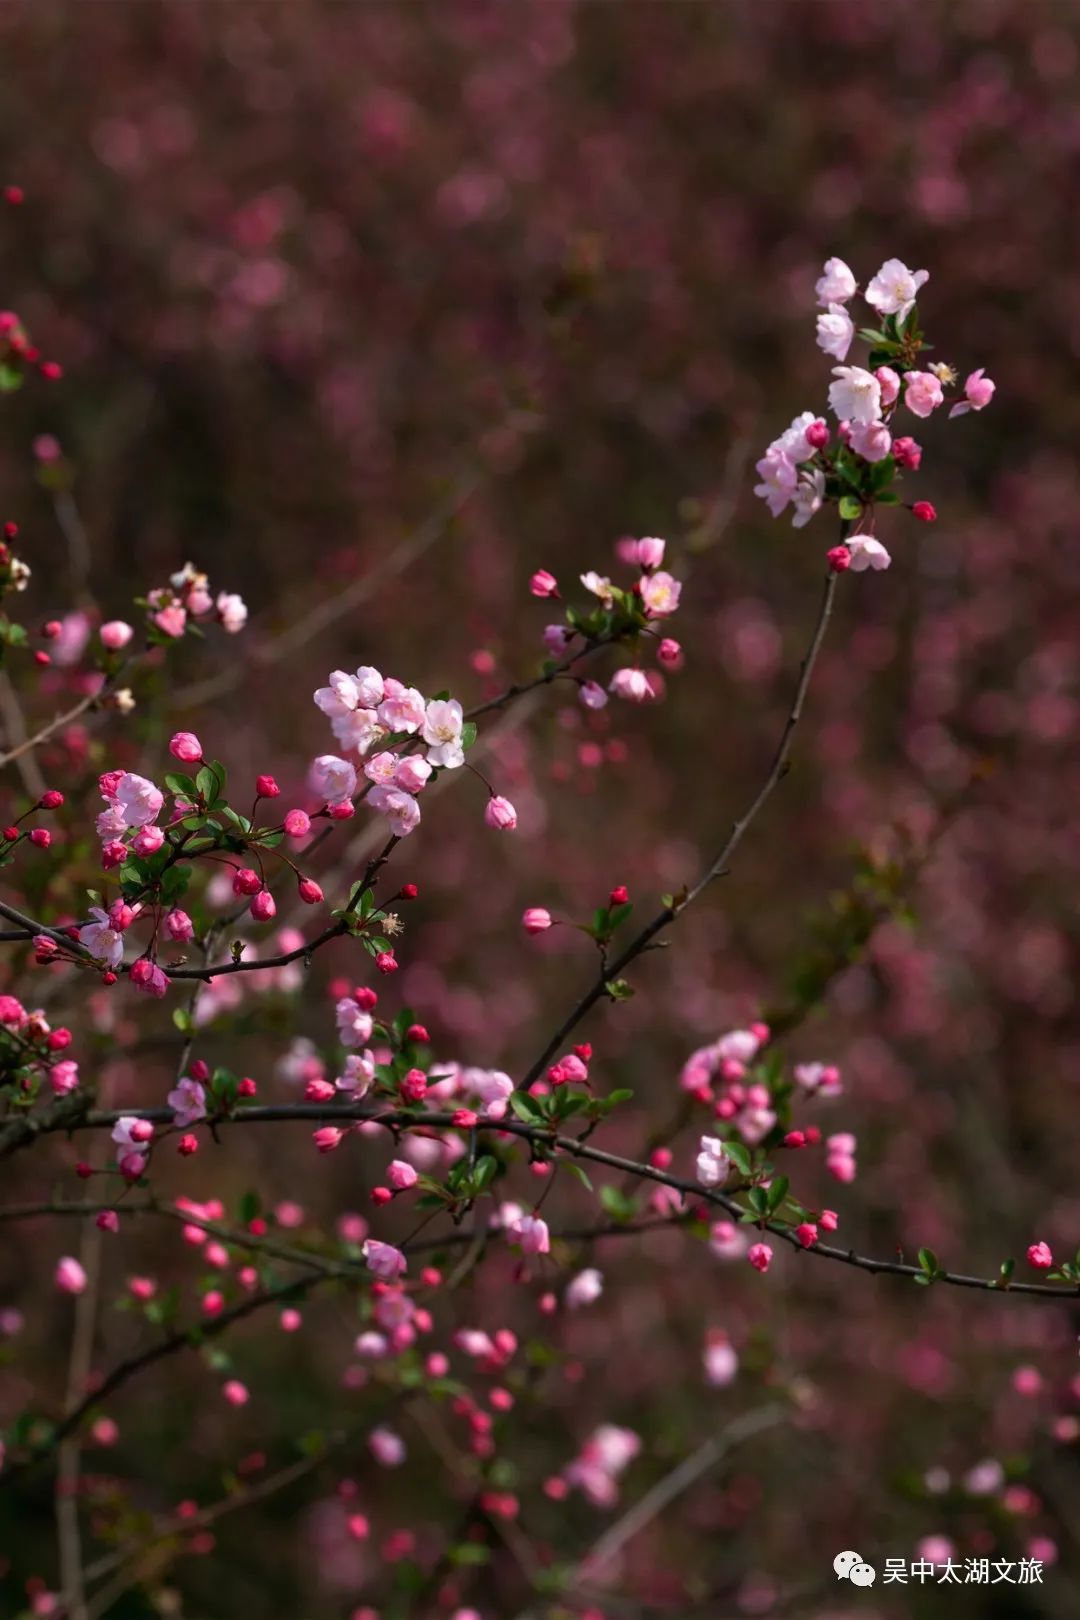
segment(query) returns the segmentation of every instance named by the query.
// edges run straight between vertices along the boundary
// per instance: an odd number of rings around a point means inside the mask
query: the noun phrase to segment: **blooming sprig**
[[[879,324],[858,329],[846,306],[859,290],[856,277],[843,260],[831,258],[815,286],[823,312],[817,318],[817,346],[838,361],[828,393],[829,407],[838,420],[836,438],[825,419],[807,411],[796,417],[787,431],[771,443],[756,467],[761,481],[754,489],[775,517],[793,506],[793,527],[804,527],[824,505],[837,505],[842,527],[842,544],[828,553],[834,571],[888,568],[891,558],[874,531],[878,508],[905,504],[919,521],[932,522],[938,514],[928,500],[903,503],[896,487],[905,471],[918,471],[923,449],[910,435],[896,435],[898,413],[904,409],[922,421],[951,399],[950,418],[985,408],[994,395],[994,385],[981,368],[969,374],[961,394],[948,394],[959,382],[954,368],[938,361],[924,366],[920,357],[929,347],[922,334],[915,300],[928,279],[927,270],[911,271],[900,259],[888,259],[867,286],[864,296]],[[870,347],[865,366],[845,364],[856,336]]]

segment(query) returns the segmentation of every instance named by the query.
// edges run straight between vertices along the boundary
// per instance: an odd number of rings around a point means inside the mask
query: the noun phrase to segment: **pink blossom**
[[[111,1140],[123,1149],[137,1150],[152,1140],[154,1127],[151,1122],[136,1116],[122,1116],[113,1126],[111,1133]]]
[[[796,465],[782,450],[771,448],[755,465],[761,481],[752,492],[765,501],[774,517],[781,515],[793,497],[798,480]]]
[[[600,1297],[603,1291],[603,1277],[598,1269],[590,1267],[584,1269],[572,1278],[565,1291],[564,1298],[569,1309],[578,1309],[595,1303]]]
[[[682,586],[667,571],[658,571],[643,578],[640,585],[640,597],[649,617],[653,618],[668,617],[678,609]]]
[[[196,1080],[185,1076],[178,1080],[176,1087],[167,1094],[167,1101],[174,1113],[174,1123],[182,1129],[206,1117],[206,1094],[203,1086]]]
[[[345,1047],[364,1047],[370,1039],[374,1025],[371,1013],[360,1006],[353,997],[344,997],[336,1002],[335,1013],[339,1040]]]
[[[895,315],[901,323],[905,319],[916,299],[918,292],[928,279],[929,273],[923,270],[913,272],[897,258],[886,260],[868,285],[865,294],[866,301],[882,315]]]
[[[614,673],[609,683],[609,693],[629,701],[641,703],[655,700],[657,694],[647,672],[634,666],[625,666]]]
[[[353,1053],[346,1057],[343,1072],[336,1077],[334,1084],[338,1090],[356,1099],[363,1098],[370,1089],[375,1077],[375,1067],[374,1060],[369,1050],[359,1054]]]
[[[768,1270],[773,1258],[773,1250],[769,1244],[762,1242],[756,1242],[747,1251],[747,1258],[753,1268],[763,1273]]]
[[[373,810],[386,815],[394,836],[400,838],[408,836],[419,823],[421,816],[420,805],[411,794],[398,787],[376,786],[369,792],[367,801]]]
[[[147,857],[157,852],[163,846],[165,839],[164,831],[158,825],[149,825],[138,829],[132,841],[132,848],[134,853],[142,857]]]
[[[180,604],[171,603],[153,613],[152,618],[155,625],[162,633],[174,639],[178,639],[183,636],[186,627],[187,617],[186,611]]]
[[[893,404],[899,396],[901,385],[901,378],[891,367],[882,365],[874,373],[880,385],[882,407],[887,407]]]
[[[820,468],[804,468],[800,473],[793,499],[795,510],[792,520],[792,526],[797,529],[805,526],[822,506],[825,494],[825,474]],[[660,655],[664,656],[662,645]]]
[[[868,569],[877,570],[887,569],[892,561],[890,555],[884,546],[873,536],[858,534],[849,536],[846,545],[850,558],[850,567],[853,572],[862,572]]]
[[[1045,1241],[1040,1241],[1027,1248],[1027,1260],[1030,1266],[1039,1270],[1048,1270],[1053,1266],[1054,1262],[1052,1251]]]
[[[418,1178],[417,1170],[410,1164],[402,1160],[393,1160],[387,1168],[387,1180],[390,1186],[399,1191],[410,1189],[416,1185]]]
[[[696,1176],[701,1185],[710,1188],[721,1186],[728,1178],[731,1168],[731,1161],[724,1151],[724,1142],[715,1136],[705,1135],[700,1138],[698,1155],[696,1161]]]
[[[938,378],[930,371],[913,371],[906,374],[904,402],[908,409],[921,418],[926,418],[944,401],[942,386]]]
[[[239,633],[247,623],[248,609],[242,598],[238,594],[222,592],[218,594],[216,601],[216,609],[224,630],[230,634]]]
[[[662,566],[666,549],[666,541],[659,537],[645,537],[637,540],[634,551],[634,559],[643,570],[653,570]]]
[[[422,790],[432,775],[432,754],[429,749],[428,758],[423,758],[418,755],[409,755],[397,762],[394,777],[394,785],[410,795],[416,795]]]
[[[397,1248],[392,1245],[369,1237],[363,1242],[361,1251],[368,1268],[383,1281],[394,1282],[407,1271],[407,1261],[405,1255]]]
[[[300,809],[292,809],[286,813],[283,823],[284,829],[287,835],[294,838],[303,838],[310,832],[311,822],[307,813]]]
[[[918,470],[922,457],[922,448],[911,436],[902,436],[894,439],[892,449],[897,466],[912,471]]]
[[[328,754],[319,756],[314,760],[309,772],[309,782],[313,790],[329,804],[352,799],[356,792],[357,780],[355,768],[347,761],[337,756]]]
[[[165,919],[165,927],[170,939],[176,942],[188,942],[194,937],[194,925],[190,916],[182,909],[174,908],[167,915]]]
[[[881,385],[875,376],[863,368],[851,366],[840,366],[832,369],[836,380],[829,388],[829,403],[837,418],[855,424],[867,425],[878,420],[881,414]]]
[[[92,957],[113,969],[119,966],[123,958],[124,945],[122,933],[113,928],[108,914],[99,907],[90,907],[90,914],[95,920],[79,929],[79,941]]]
[[[81,1294],[87,1286],[87,1274],[78,1260],[70,1256],[65,1256],[58,1261],[54,1276],[56,1286],[63,1291],[75,1295]]]
[[[715,1388],[726,1387],[732,1383],[737,1375],[739,1363],[737,1355],[726,1334],[713,1330],[707,1335],[703,1358],[707,1384]]]
[[[165,995],[170,982],[163,970],[155,963],[146,958],[140,958],[129,968],[129,978],[132,985],[141,991],[159,998]]]
[[[525,910],[522,917],[522,924],[528,934],[533,935],[545,932],[553,926],[553,920],[551,914],[547,909],[540,907],[530,907]]]
[[[116,809],[123,815],[123,826],[136,828],[145,826],[155,821],[163,806],[165,796],[151,781],[137,774],[124,772],[117,781],[112,797]]]
[[[550,1253],[550,1239],[549,1230],[545,1221],[537,1216],[522,1214],[510,1230],[511,1237],[520,1244],[523,1252],[528,1255],[540,1255]]]
[[[177,732],[170,738],[169,751],[177,759],[186,763],[195,763],[202,760],[203,756],[202,746],[197,736],[190,732]]]
[[[100,627],[99,634],[101,640],[106,649],[113,651],[121,650],[130,642],[134,634],[133,626],[119,619],[107,622]]]
[[[847,302],[857,292],[857,283],[853,273],[845,262],[838,257],[831,257],[825,263],[822,275],[815,284],[815,290],[819,304],[823,306]]]
[[[405,1460],[407,1455],[404,1441],[396,1432],[384,1426],[379,1426],[370,1433],[369,1440],[369,1447],[376,1461],[386,1467],[400,1466]]]
[[[68,1094],[77,1089],[79,1083],[78,1064],[73,1060],[62,1060],[52,1066],[49,1072],[49,1079],[54,1095],[63,1095]]]
[[[492,795],[487,802],[484,814],[484,820],[486,825],[497,830],[514,830],[517,825],[517,813],[512,803],[502,795]]]
[[[841,361],[845,361],[855,335],[855,325],[846,309],[841,303],[831,302],[826,311],[817,317],[817,346],[825,353]]]
[[[984,368],[979,368],[968,375],[965,384],[965,399],[953,406],[949,413],[950,418],[960,416],[972,410],[980,411],[990,404],[996,390],[996,386],[993,381],[985,376]]]
[[[530,591],[533,596],[539,598],[546,598],[558,595],[558,582],[554,575],[544,569],[539,569],[532,576],[530,580]]]
[[[434,700],[427,705],[421,733],[424,742],[428,744],[427,759],[432,765],[447,768],[457,768],[464,764],[464,754],[462,741],[463,717],[462,705],[456,699]]]
[[[583,680],[579,687],[579,700],[584,707],[591,710],[601,710],[608,704],[608,696],[600,684],[592,680]]]
[[[421,729],[425,722],[426,706],[421,693],[415,689],[405,687],[401,682],[388,678],[385,682],[385,695],[378,707],[378,719],[390,732],[413,734]]]

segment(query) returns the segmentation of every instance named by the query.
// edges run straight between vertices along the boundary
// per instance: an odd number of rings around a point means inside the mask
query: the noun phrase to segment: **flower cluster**
[[[888,259],[866,287],[864,296],[879,324],[857,330],[847,306],[859,290],[854,274],[841,259],[831,257],[815,287],[823,312],[817,319],[817,346],[838,361],[827,397],[838,422],[835,439],[825,418],[803,411],[768,448],[756,467],[761,481],[754,489],[776,517],[792,506],[794,527],[804,527],[825,504],[836,504],[843,527],[843,543],[828,554],[835,571],[887,568],[892,558],[874,531],[877,508],[902,504],[895,487],[904,471],[918,471],[923,449],[909,434],[896,434],[897,414],[903,408],[922,421],[951,399],[950,418],[988,406],[996,388],[982,368],[970,373],[960,393],[956,371],[943,361],[923,366],[919,356],[929,348],[920,329],[916,300],[929,275],[925,270],[912,271],[898,259]],[[870,346],[867,367],[844,364],[856,335]],[[930,523],[937,515],[930,501],[905,503],[918,520]]]
[[[180,639],[192,625],[216,622],[228,633],[235,634],[245,627],[248,616],[247,606],[239,595],[225,591],[213,592],[206,574],[189,562],[181,570],[171,576],[168,586],[151,590],[142,605],[146,607],[151,638],[166,641]]]

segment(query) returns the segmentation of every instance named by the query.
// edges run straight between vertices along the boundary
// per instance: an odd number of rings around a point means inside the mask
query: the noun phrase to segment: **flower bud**
[[[263,889],[253,896],[250,905],[250,913],[255,920],[262,922],[269,921],[276,915],[277,907],[273,897],[269,890]]]
[[[261,774],[256,778],[256,790],[259,797],[268,798],[275,798],[279,796],[281,791],[273,775]]]
[[[190,732],[179,732],[170,737],[169,750],[173,757],[184,763],[196,763],[202,760],[203,756],[202,746],[196,735]]]
[[[324,898],[324,892],[318,883],[309,878],[301,878],[298,887],[299,896],[305,904],[312,905],[322,902]]]

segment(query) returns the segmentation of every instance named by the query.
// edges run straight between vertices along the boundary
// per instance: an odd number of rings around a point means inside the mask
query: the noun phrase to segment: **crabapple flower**
[[[203,759],[203,751],[201,743],[195,734],[188,732],[178,732],[170,739],[169,750],[173,757],[185,763],[195,763]]]
[[[361,1247],[363,1257],[369,1269],[382,1281],[396,1282],[407,1270],[407,1261],[405,1255],[393,1245],[370,1238],[365,1240]]]
[[[418,1174],[414,1166],[402,1160],[393,1160],[389,1165],[386,1173],[387,1181],[391,1187],[398,1191],[407,1190],[415,1186],[418,1179]]]
[[[1027,1260],[1029,1265],[1038,1270],[1049,1270],[1054,1264],[1052,1251],[1045,1241],[1041,1241],[1027,1248]]]
[[[898,467],[914,471],[918,471],[922,457],[922,448],[911,436],[901,436],[894,439],[892,449],[893,456]]]
[[[891,446],[891,433],[881,420],[866,424],[855,424],[851,427],[849,443],[855,452],[869,462],[874,463],[882,460],[889,454]]]
[[[110,651],[117,651],[128,645],[134,634],[133,627],[124,621],[117,620],[107,622],[100,627],[99,636],[103,645]]]
[[[710,1188],[718,1187],[726,1181],[731,1169],[731,1161],[724,1152],[724,1142],[719,1138],[705,1134],[699,1141],[699,1150],[696,1161],[696,1176],[701,1185]]]
[[[759,1242],[752,1245],[747,1251],[747,1257],[752,1267],[762,1273],[768,1270],[773,1258],[773,1251],[770,1245]]]
[[[825,476],[820,468],[811,468],[801,472],[793,498],[795,510],[792,520],[792,526],[798,529],[804,527],[823,505],[825,491]],[[663,657],[663,646],[659,656]]]
[[[930,371],[911,371],[906,374],[905,383],[904,403],[914,414],[921,418],[927,418],[943,401],[944,396],[940,380]]]
[[[837,303],[842,304],[854,296],[857,290],[857,283],[853,273],[847,264],[838,257],[831,257],[825,262],[822,275],[815,284],[815,291],[820,305],[827,306]]]
[[[662,565],[666,550],[666,541],[659,537],[645,537],[638,540],[634,549],[633,561],[644,570],[652,570],[657,569]]]
[[[762,481],[754,487],[753,493],[765,501],[773,517],[781,515],[794,496],[798,480],[797,471],[793,461],[782,451],[772,446],[756,464],[756,470]]]
[[[90,907],[90,914],[95,920],[79,929],[79,941],[95,960],[106,963],[112,970],[119,966],[123,958],[123,934],[113,927],[108,914],[99,907]]]
[[[70,1256],[65,1256],[58,1261],[54,1276],[56,1286],[63,1291],[75,1295],[81,1294],[87,1286],[87,1274],[78,1260]]]
[[[601,1296],[603,1289],[603,1277],[600,1271],[595,1268],[586,1268],[572,1278],[565,1291],[565,1302],[570,1309],[576,1309],[593,1304]]]
[[[167,1094],[167,1101],[174,1113],[174,1123],[182,1130],[206,1117],[206,1094],[202,1085],[196,1080],[185,1076],[178,1081],[176,1087]]]
[[[502,795],[492,795],[489,799],[483,816],[486,825],[497,830],[514,830],[517,825],[517,812],[512,803]]]
[[[138,829],[132,841],[132,848],[135,854],[144,857],[154,854],[161,848],[165,840],[164,832],[158,825],[149,825]]]
[[[427,759],[414,755],[407,756],[395,764],[394,785],[409,794],[414,795],[420,792],[432,775],[431,752]]]
[[[370,1050],[359,1054],[351,1053],[346,1057],[344,1069],[336,1078],[334,1083],[338,1090],[360,1100],[368,1093],[375,1079],[375,1064]]]
[[[434,700],[427,705],[421,736],[428,745],[427,758],[432,765],[447,768],[458,768],[465,762],[462,741],[463,717],[462,705],[456,699],[444,700]]]
[[[510,1229],[510,1236],[519,1243],[525,1255],[542,1255],[550,1252],[550,1236],[546,1221],[536,1216],[522,1214]]]
[[[901,260],[893,258],[886,261],[868,284],[865,294],[866,301],[874,307],[880,315],[895,315],[900,322],[905,319],[913,305],[919,291],[929,278],[929,272],[922,270],[912,272]]]
[[[221,592],[216,599],[216,609],[221,621],[223,629],[230,634],[235,634],[242,630],[247,622],[248,614],[247,606],[238,594]]]
[[[891,556],[882,543],[872,536],[864,535],[853,535],[848,537],[846,545],[850,558],[849,568],[854,572],[861,572],[870,569],[878,571],[889,568],[891,561]]]
[[[837,379],[829,388],[829,403],[838,419],[865,425],[877,421],[881,414],[881,386],[876,376],[863,368],[855,366],[839,366],[834,368],[832,374]]]
[[[553,921],[551,914],[546,908],[538,907],[532,907],[525,910],[522,917],[522,924],[526,932],[532,936],[546,931],[552,927]]]
[[[376,786],[368,793],[368,804],[376,811],[386,815],[394,836],[400,838],[407,836],[415,829],[421,818],[420,805],[411,794],[398,787]]]
[[[165,927],[170,939],[176,942],[183,942],[190,941],[194,936],[194,925],[190,916],[183,909],[175,908],[167,914],[165,921]]]
[[[980,368],[968,375],[965,384],[965,399],[952,407],[949,413],[950,419],[967,413],[972,410],[978,411],[984,409],[991,401],[996,389],[994,382],[985,376],[984,368]]]
[[[901,378],[891,367],[882,365],[875,371],[881,390],[881,405],[886,408],[894,403],[899,396],[901,385]]]
[[[391,732],[404,732],[411,735],[419,731],[425,722],[426,706],[422,694],[414,688],[407,688],[399,681],[387,678],[384,683],[384,697],[377,710],[380,722]]]
[[[808,1062],[795,1065],[793,1069],[793,1076],[797,1084],[809,1094],[824,1097],[834,1097],[841,1094],[842,1088],[840,1070],[833,1065],[828,1065],[821,1062]]]
[[[357,779],[355,768],[347,761],[337,756],[327,754],[316,757],[309,771],[309,784],[329,805],[352,799],[356,791]]]
[[[77,1089],[79,1083],[78,1064],[73,1060],[62,1060],[52,1066],[49,1072],[49,1079],[54,1095],[65,1095]]]
[[[339,1041],[346,1047],[365,1047],[371,1037],[374,1026],[371,1011],[361,1008],[352,996],[341,998],[336,1004],[335,1013]]]
[[[608,1423],[597,1428],[583,1447],[579,1455],[563,1472],[567,1484],[579,1488],[595,1506],[610,1508],[618,1498],[617,1479],[641,1449],[641,1439],[632,1431]]]
[[[824,352],[843,362],[846,358],[855,335],[855,324],[844,306],[834,302],[829,304],[827,311],[817,316],[817,346]]]
[[[169,985],[168,977],[157,964],[144,957],[134,962],[129,970],[129,979],[132,986],[141,991],[159,998],[165,995]]]
[[[155,821],[163,806],[164,794],[154,783],[135,773],[123,772],[119,778],[111,795],[113,807],[122,816],[124,827],[139,828]]]
[[[123,1116],[114,1124],[110,1139],[120,1147],[129,1151],[139,1152],[153,1138],[153,1126],[151,1122],[136,1116]]]
[[[386,1467],[400,1466],[405,1460],[407,1455],[404,1440],[396,1433],[383,1425],[373,1430],[369,1438],[369,1447],[376,1461]]]
[[[682,586],[667,571],[658,571],[643,578],[640,585],[640,594],[642,602],[649,616],[653,618],[668,617],[678,609]]]
[[[726,1334],[712,1330],[707,1336],[703,1357],[706,1381],[712,1387],[717,1388],[726,1387],[732,1383],[737,1373],[739,1364],[738,1357]]]
[[[579,687],[579,701],[585,708],[596,711],[605,708],[608,702],[608,695],[600,684],[592,680],[583,680]]]
[[[652,684],[648,672],[632,666],[625,666],[614,673],[609,683],[609,692],[628,701],[642,703],[655,700],[657,693]]]
[[[544,569],[539,569],[530,578],[530,591],[533,596],[539,598],[546,598],[558,595],[558,582],[554,575]]]
[[[585,589],[597,597],[605,607],[610,607],[614,599],[612,582],[608,576],[600,576],[594,569],[580,575],[580,580]]]

